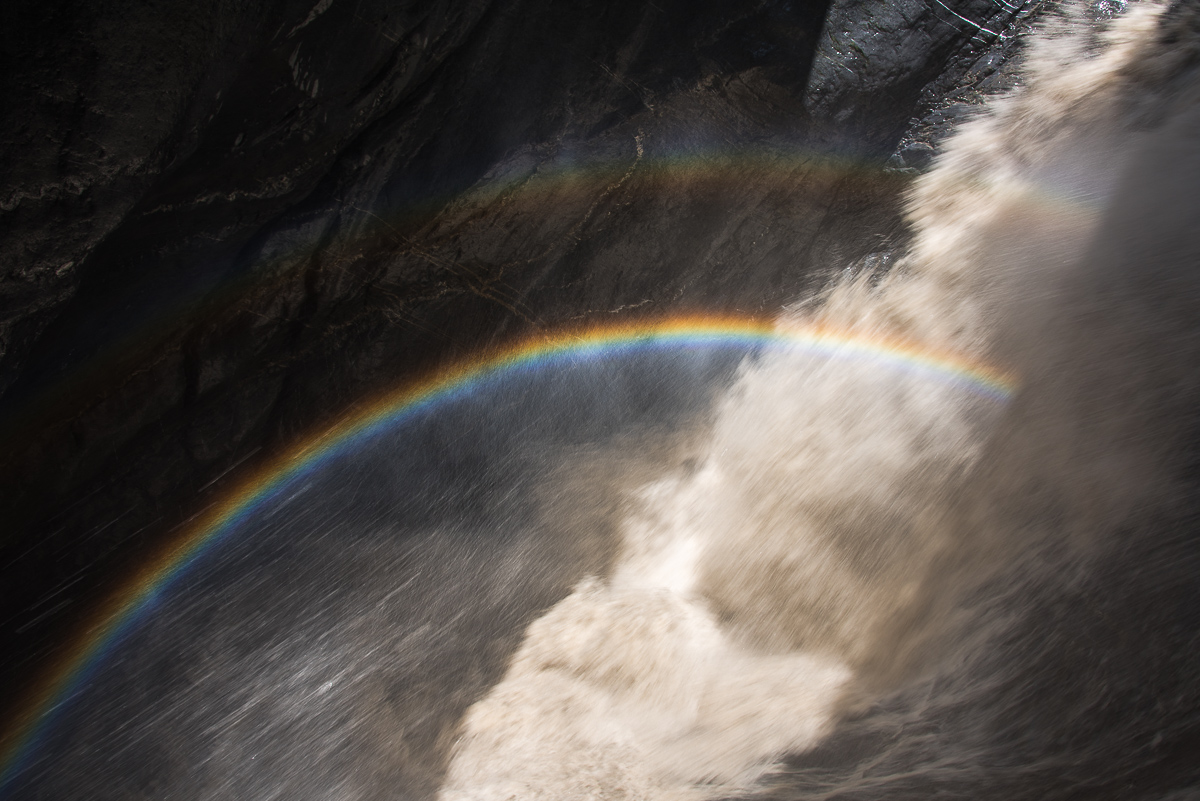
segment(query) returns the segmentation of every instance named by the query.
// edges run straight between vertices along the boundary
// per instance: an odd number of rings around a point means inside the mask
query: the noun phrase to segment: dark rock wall
[[[219,491],[227,474],[343,412],[354,400],[436,363],[522,333],[593,318],[684,309],[768,313],[835,271],[893,250],[902,235],[897,206],[924,141],[895,169],[883,169],[915,119],[951,95],[993,81],[1013,51],[1013,33],[1040,5],[988,0],[692,1],[507,0],[129,3],[59,1],[9,4],[1,11],[0,224],[0,586],[6,671],[23,671],[120,564]]]

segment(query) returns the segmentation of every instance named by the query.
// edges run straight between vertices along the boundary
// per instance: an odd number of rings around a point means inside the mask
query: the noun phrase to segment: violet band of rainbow
[[[235,488],[184,527],[171,542],[113,594],[49,670],[1,741],[0,794],[5,793],[27,764],[61,712],[101,666],[107,656],[154,607],[156,599],[205,554],[238,531],[240,525],[283,490],[416,414],[456,398],[487,380],[519,371],[553,369],[640,350],[709,347],[757,349],[791,348],[834,359],[860,360],[954,384],[992,401],[1005,402],[1016,389],[1016,377],[994,367],[956,354],[935,352],[900,340],[849,334],[826,328],[792,326],[748,317],[693,315],[587,327],[534,337],[446,368],[427,378],[382,395],[243,478]]]

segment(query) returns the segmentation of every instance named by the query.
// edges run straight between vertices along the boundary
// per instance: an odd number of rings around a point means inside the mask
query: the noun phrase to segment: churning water
[[[1031,45],[1023,86],[965,125],[911,197],[914,243],[888,274],[849,273],[825,293],[781,312],[779,338],[681,338],[674,347],[615,349],[533,370],[499,372],[399,423],[274,493],[216,550],[174,583],[65,706],[9,785],[17,798],[569,799],[1200,798],[1200,417],[1200,11],[1194,3],[1141,3],[1107,23],[1069,5]],[[831,347],[796,346],[787,331],[823,332]]]

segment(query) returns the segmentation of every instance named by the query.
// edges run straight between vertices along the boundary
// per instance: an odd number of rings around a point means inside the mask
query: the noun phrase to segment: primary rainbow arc
[[[239,525],[285,488],[419,412],[453,399],[488,379],[523,369],[547,369],[633,350],[693,347],[795,348],[836,359],[860,359],[946,381],[993,400],[1005,401],[1015,389],[1015,378],[999,369],[955,354],[935,352],[901,340],[850,334],[826,328],[789,326],[747,317],[695,315],[594,326],[534,337],[444,369],[426,379],[385,394],[243,478],[234,490],[187,525],[163,551],[143,566],[121,589],[114,593],[71,647],[67,648],[5,736],[0,767],[0,793],[9,787],[52,725],[56,717],[126,634],[152,609],[156,600],[203,555],[237,530]]]

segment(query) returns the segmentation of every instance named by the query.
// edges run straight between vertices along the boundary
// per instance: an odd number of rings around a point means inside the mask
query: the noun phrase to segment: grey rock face
[[[3,636],[31,658],[74,607],[35,603],[62,586],[73,603],[117,562],[186,514],[230,470],[269,453],[362,395],[452,356],[525,332],[600,316],[694,309],[766,312],[851,263],[890,250],[902,235],[897,209],[908,175],[882,168],[913,122],[955,89],[992,80],[1013,51],[1011,34],[1037,3],[846,0],[825,5],[759,0],[743,3],[442,0],[438,2],[273,2],[143,5],[60,2],[6,7],[0,147],[0,423],[3,427],[4,608],[14,611]],[[933,146],[924,140],[900,151],[902,166],[921,169]]]

